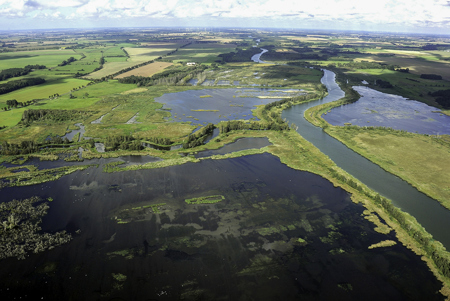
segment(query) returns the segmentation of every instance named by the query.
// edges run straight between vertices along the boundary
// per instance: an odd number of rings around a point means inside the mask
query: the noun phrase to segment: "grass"
[[[35,99],[42,99],[47,98],[52,95],[56,93],[62,95],[70,92],[73,88],[77,88],[80,86],[85,85],[89,82],[82,79],[72,78],[63,78],[50,81],[40,85],[28,87],[11,92],[0,96],[0,102],[5,102],[9,99],[15,99],[20,102],[24,102]]]

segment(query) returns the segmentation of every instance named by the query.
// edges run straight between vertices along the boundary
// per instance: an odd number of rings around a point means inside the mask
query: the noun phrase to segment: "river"
[[[444,231],[450,227],[450,211],[446,209],[435,200],[420,192],[406,182],[396,176],[385,171],[377,165],[368,160],[345,146],[344,144],[325,133],[322,129],[311,124],[304,117],[304,113],[308,108],[316,106],[320,104],[334,101],[344,97],[345,93],[340,88],[335,81],[335,74],[328,70],[324,70],[324,75],[321,81],[327,88],[329,93],[324,99],[294,106],[284,111],[281,118],[287,118],[288,124],[295,123],[298,127],[297,132],[303,137],[314,145],[322,152],[328,156],[340,167],[380,194],[392,200],[394,205],[409,213],[416,218],[421,225],[447,248],[450,247],[450,232]]]

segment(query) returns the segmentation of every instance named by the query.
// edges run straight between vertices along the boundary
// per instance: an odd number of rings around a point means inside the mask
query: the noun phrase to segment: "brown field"
[[[173,63],[163,62],[156,62],[149,64],[132,70],[125,73],[119,75],[114,78],[118,79],[116,78],[122,78],[134,75],[135,76],[143,76],[148,77],[161,71],[167,67],[173,65]]]

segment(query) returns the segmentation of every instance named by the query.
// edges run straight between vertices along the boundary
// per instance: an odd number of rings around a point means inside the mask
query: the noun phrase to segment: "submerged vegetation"
[[[188,204],[212,204],[220,202],[226,198],[222,195],[213,195],[212,196],[198,197],[184,200]]]
[[[62,231],[53,234],[49,233],[42,233],[40,225],[49,208],[48,204],[37,197],[30,197],[32,198],[21,200],[13,200],[9,202],[0,203],[0,223],[2,226],[0,229],[0,259],[8,257],[15,257],[19,259],[25,259],[31,253],[39,253],[69,242],[72,238],[71,234]]]

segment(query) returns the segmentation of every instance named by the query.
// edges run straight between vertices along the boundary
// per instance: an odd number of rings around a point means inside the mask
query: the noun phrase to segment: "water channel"
[[[415,217],[422,226],[446,247],[450,249],[450,232],[445,230],[450,227],[450,211],[443,207],[435,200],[418,191],[406,182],[396,176],[385,171],[377,165],[371,162],[348,148],[342,143],[326,134],[322,129],[310,124],[304,117],[304,112],[309,108],[320,104],[334,101],[344,97],[344,93],[340,88],[335,81],[335,74],[328,70],[324,70],[324,75],[321,81],[327,88],[329,93],[324,99],[291,107],[283,112],[282,118],[287,118],[289,124],[294,123],[298,126],[297,132],[303,137],[314,145],[333,160],[337,165],[357,178],[372,189],[384,196],[392,200],[395,205]]]

